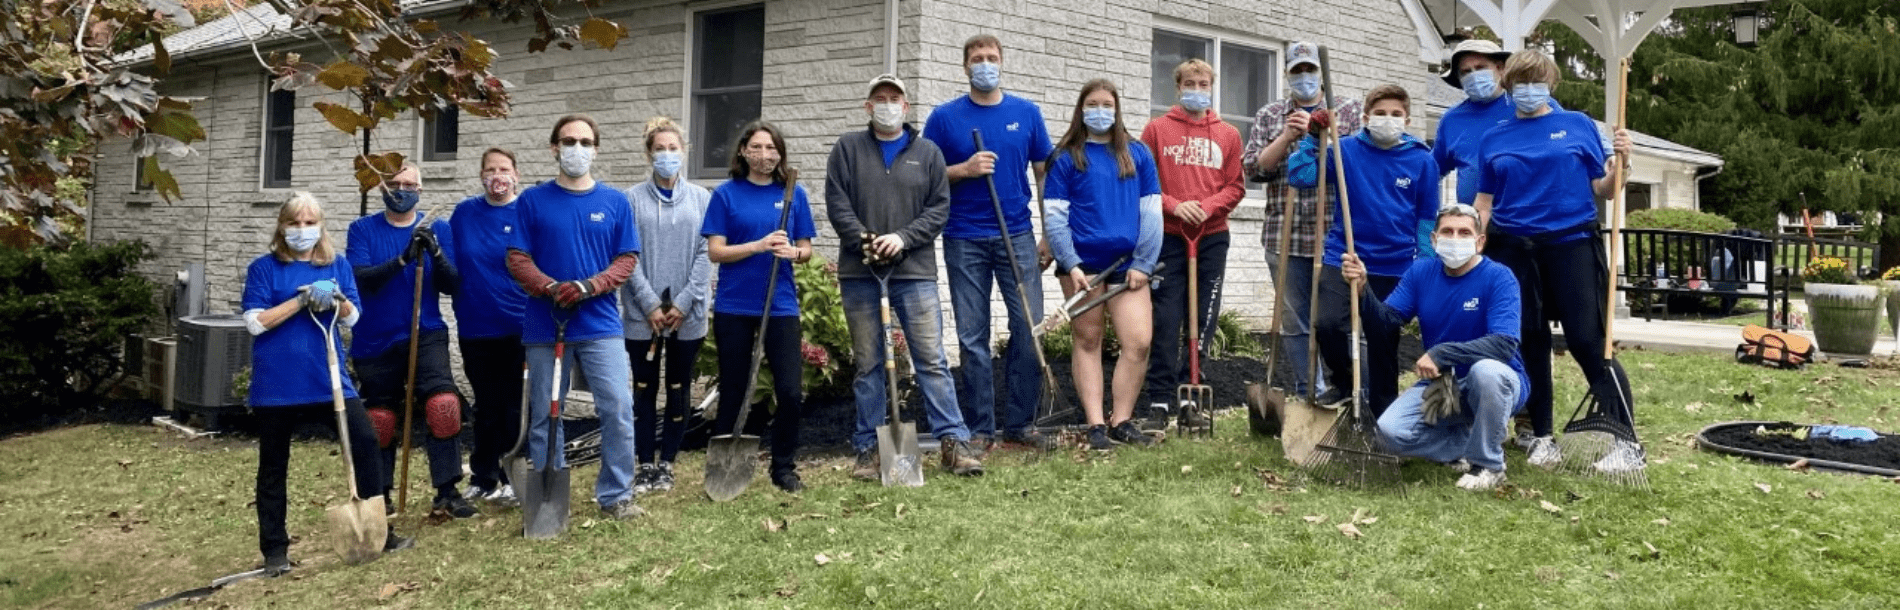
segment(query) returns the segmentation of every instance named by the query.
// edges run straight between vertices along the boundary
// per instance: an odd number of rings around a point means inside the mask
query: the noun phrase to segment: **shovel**
[[[1211,387],[1201,383],[1199,338],[1200,334],[1198,311],[1198,244],[1201,234],[1197,233],[1186,240],[1189,334],[1187,341],[1190,364],[1190,382],[1177,387],[1177,403],[1180,409],[1180,427],[1183,434],[1209,437],[1213,436],[1213,420],[1211,411],[1214,399]]]
[[[757,386],[758,371],[763,356],[764,342],[780,271],[784,264],[771,254],[766,254],[773,257],[765,289],[760,324],[755,337],[745,391],[740,398],[740,406],[732,428],[727,434],[712,437],[708,443],[704,490],[715,503],[729,501],[743,492],[755,474],[756,457],[760,443],[759,436],[744,433],[751,406],[752,396]],[[787,164],[783,200],[776,230],[785,231],[794,202],[798,172]],[[779,413],[780,417],[794,417],[792,413]]]
[[[520,416],[517,441],[513,448],[499,459],[511,485],[516,487],[517,498],[524,508],[535,503],[536,498],[528,496],[527,483],[531,476],[532,468],[526,454],[526,443],[529,431],[530,376],[524,361]]]
[[[888,281],[893,268],[886,264],[881,271],[872,271],[880,285],[881,331],[883,341],[884,366],[887,385],[888,421],[876,428],[882,484],[887,487],[895,486],[918,487],[923,486],[922,460],[915,423],[900,421],[900,402],[897,391],[894,343],[892,339],[893,319],[889,296]]]
[[[323,331],[335,414],[342,448],[341,454],[345,468],[345,482],[349,489],[350,498],[346,503],[326,508],[326,520],[330,523],[332,543],[346,565],[356,565],[375,560],[380,555],[387,540],[388,527],[382,495],[365,499],[358,495],[348,423],[345,414],[345,401],[342,389],[339,359],[336,350],[335,323],[341,312],[333,310],[329,325],[322,323],[313,311],[308,313]]]
[[[1273,334],[1266,364],[1267,381],[1258,401],[1253,401],[1254,412],[1250,414],[1250,423],[1257,435],[1274,435],[1285,428],[1283,418],[1287,415],[1286,390],[1275,382],[1278,361],[1284,345],[1283,334],[1280,326],[1284,321],[1287,310],[1285,295],[1280,292],[1290,288],[1285,280],[1289,256],[1288,250],[1290,239],[1293,204],[1297,194],[1294,188],[1289,185],[1283,190],[1284,196],[1281,229],[1278,241],[1278,267],[1280,276],[1273,278],[1276,291],[1274,307],[1268,325]]]
[[[570,473],[567,468],[555,466],[560,445],[556,441],[561,409],[565,328],[568,321],[557,314],[555,318],[556,328],[551,379],[550,406],[545,445],[545,456],[540,468],[522,479],[524,537],[531,539],[549,539],[560,535],[566,528],[569,514],[570,486]]]

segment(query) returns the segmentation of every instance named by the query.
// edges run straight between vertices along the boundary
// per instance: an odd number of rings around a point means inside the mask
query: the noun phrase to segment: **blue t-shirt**
[[[884,165],[889,168],[897,156],[909,142],[912,136],[909,130],[902,130],[897,138],[890,140],[877,139],[882,155]]]
[[[252,337],[252,380],[247,401],[251,407],[276,407],[331,403],[332,397],[328,372],[328,356],[323,344],[323,331],[305,309],[300,309],[276,327]],[[270,253],[253,260],[247,269],[242,302],[244,311],[270,308],[298,296],[298,288],[320,280],[332,280],[351,304],[361,305],[351,265],[343,256],[336,257],[331,265],[318,267],[307,261],[282,262]],[[340,367],[341,383],[345,398],[357,398],[347,367]],[[334,349],[343,357],[341,337],[345,325],[338,319],[335,329]],[[338,310],[317,314],[327,326]],[[364,314],[358,321],[369,319]]]
[[[1597,216],[1597,204],[1591,181],[1604,176],[1605,150],[1594,121],[1579,111],[1554,111],[1543,116],[1507,121],[1486,132],[1481,139],[1479,192],[1493,195],[1492,222],[1508,234],[1527,237],[1568,229],[1593,221]],[[1595,235],[1591,232],[1580,232],[1575,236],[1555,241],[1567,241]]]
[[[641,248],[629,202],[621,191],[597,181],[588,192],[570,192],[552,180],[523,191],[515,203],[519,219],[510,248],[528,254],[541,271],[556,281],[586,280],[608,268],[620,255],[640,253]],[[623,336],[616,290],[584,300],[575,311],[562,311],[563,317],[573,315],[565,330],[565,341],[585,341]],[[553,343],[555,336],[554,308],[552,299],[538,298],[527,300],[523,316],[523,343],[530,344]]]
[[[1154,161],[1146,146],[1137,141],[1129,141],[1129,151],[1136,168],[1135,176],[1122,178],[1119,161],[1108,145],[1092,142],[1085,143],[1086,169],[1076,167],[1073,157],[1065,151],[1056,153],[1045,181],[1045,201],[1066,201],[1066,241],[1085,268],[1093,271],[1102,270],[1124,256],[1135,254],[1142,237],[1142,198],[1160,195],[1161,189]],[[1128,266],[1145,271],[1152,269],[1152,260],[1145,266],[1132,255]]]
[[[1409,134],[1392,149],[1382,149],[1368,141],[1368,132],[1362,130],[1359,135],[1341,139],[1341,155],[1346,161],[1347,191],[1351,205],[1356,252],[1372,274],[1391,277],[1403,275],[1419,252],[1419,226],[1434,224],[1439,204],[1438,172],[1429,150]],[[1345,249],[1343,216],[1336,195],[1333,202],[1334,217],[1341,220],[1331,224],[1326,240],[1323,264],[1338,267]]]
[[[1028,170],[1030,163],[1045,161],[1054,148],[1036,103],[1006,93],[1002,101],[992,106],[978,105],[965,95],[937,107],[927,120],[923,134],[942,150],[947,165],[960,164],[977,152],[970,130],[981,129],[986,150],[998,155],[993,178],[1010,234],[1018,234],[1032,230],[1029,202],[1032,196],[1032,185]],[[946,238],[969,239],[1000,237],[987,181],[979,177],[953,182],[951,186],[951,209],[943,234]]]
[[[355,358],[373,357],[408,339],[414,306],[416,261],[412,261],[377,290],[364,294],[365,313],[354,327],[350,355]],[[347,254],[352,267],[367,268],[396,259],[411,242],[416,220],[404,227],[393,227],[386,219],[385,213],[379,212],[355,220],[349,228]],[[425,256],[422,261],[424,273],[419,328],[424,332],[445,330],[447,326],[441,315],[438,293],[434,286],[433,260]],[[430,224],[445,254],[453,259],[455,248],[448,222],[434,219]]]
[[[506,268],[507,250],[512,240],[518,217],[515,202],[499,206],[491,205],[484,196],[476,195],[457,205],[449,222],[454,243],[453,259],[462,282],[453,300],[458,335],[463,338],[482,339],[520,336],[527,295]]]
[[[705,237],[723,236],[729,246],[756,241],[776,230],[784,202],[782,184],[758,185],[743,178],[722,183],[712,193],[701,232]],[[738,261],[720,264],[713,307],[715,313],[752,316],[761,315],[766,284],[774,261],[780,266],[770,316],[799,316],[799,307],[794,287],[792,263],[788,260],[776,258],[769,252],[760,252]],[[816,233],[806,191],[800,186],[795,188],[793,207],[787,220],[786,231],[791,242],[815,237]]]
[[[1442,178],[1445,173],[1457,171],[1456,198],[1459,203],[1472,204],[1478,191],[1480,143],[1482,136],[1493,127],[1515,118],[1515,107],[1509,96],[1502,94],[1488,101],[1466,100],[1447,111],[1440,121],[1433,145],[1432,152]],[[1554,98],[1548,101],[1553,111],[1564,110]]]
[[[1453,277],[1446,273],[1442,263],[1435,258],[1416,260],[1405,273],[1385,304],[1397,312],[1402,320],[1417,316],[1424,346],[1428,350],[1440,344],[1472,341],[1488,335],[1502,335],[1521,340],[1521,301],[1518,284],[1510,269],[1487,258],[1481,259],[1473,269],[1461,276]],[[1519,375],[1519,388],[1529,388],[1529,382],[1520,352],[1513,352],[1508,365]],[[1528,397],[1529,391],[1519,391],[1517,406],[1524,406]],[[1460,378],[1469,372],[1469,365],[1452,367]],[[1419,385],[1427,384],[1430,380],[1420,380]]]

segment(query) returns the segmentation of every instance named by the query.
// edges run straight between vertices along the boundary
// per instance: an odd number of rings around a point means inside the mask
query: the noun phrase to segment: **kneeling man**
[[[1378,437],[1392,452],[1450,464],[1466,472],[1456,485],[1469,490],[1490,490],[1505,481],[1502,442],[1509,430],[1509,417],[1526,403],[1528,382],[1519,352],[1521,304],[1516,279],[1509,269],[1480,255],[1485,240],[1475,208],[1462,204],[1449,204],[1439,209],[1432,237],[1438,260],[1423,259],[1410,266],[1385,302],[1368,298],[1360,302],[1368,324],[1396,328],[1417,317],[1426,351],[1414,364],[1419,382],[1401,394],[1378,419]],[[1365,287],[1366,267],[1349,253],[1342,259],[1342,273],[1357,291]],[[1435,383],[1450,391],[1426,391]]]

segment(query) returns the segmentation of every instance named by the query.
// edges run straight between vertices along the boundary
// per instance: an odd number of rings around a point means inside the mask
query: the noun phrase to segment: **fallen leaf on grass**
[[[1563,512],[1563,508],[1556,505],[1546,500],[1540,500],[1539,503],[1540,508],[1552,514],[1560,514]]]
[[[1700,412],[1702,408],[1708,406],[1704,403],[1699,401],[1693,401],[1684,405],[1684,410],[1693,413]]]
[[[1340,523],[1335,526],[1342,534],[1352,539],[1359,539],[1363,537],[1363,533],[1352,523]]]
[[[128,459],[119,459],[117,462],[119,466],[123,469],[130,468],[128,467],[136,462]]]
[[[1772,488],[1770,485],[1763,483],[1755,483],[1754,486],[1756,488],[1762,493],[1767,494],[1772,492]]]
[[[1308,515],[1303,517],[1304,520],[1309,523],[1319,523],[1326,520],[1326,516],[1322,515]]]
[[[1239,497],[1242,493],[1242,485],[1234,485],[1230,491],[1230,495],[1234,497]]]
[[[1787,465],[1786,468],[1794,471],[1805,472],[1810,469],[1810,463],[1808,459],[1802,458],[1793,463]]]
[[[1186,474],[1191,473],[1193,469],[1193,465],[1182,465],[1180,469],[1182,474]]]
[[[1379,518],[1371,516],[1369,510],[1362,508],[1355,508],[1352,516],[1348,522],[1355,525],[1369,525],[1377,522]]]
[[[776,520],[770,517],[765,517],[762,522],[764,529],[769,532],[779,532],[784,530],[786,524],[785,522]]]
[[[1274,515],[1286,515],[1288,512],[1288,507],[1284,504],[1275,504],[1269,507],[1261,507],[1264,511]]]
[[[1612,571],[1606,570],[1603,576],[1609,580],[1615,581],[1620,579],[1620,575]]]
[[[1818,500],[1826,497],[1825,493],[1817,489],[1811,489],[1806,492],[1807,497]]]
[[[1651,523],[1661,526],[1667,527],[1672,523],[1667,517],[1654,520]]]
[[[385,583],[379,590],[377,594],[378,600],[385,601],[390,599],[402,592],[417,590],[421,586],[419,582],[412,581],[405,583]]]
[[[906,509],[906,504],[900,503],[895,507],[894,512],[894,519],[902,519]]]
[[[831,558],[825,554],[821,553],[814,556],[814,560],[816,564],[821,566],[826,565],[831,562]]]
[[[1660,558],[1660,550],[1647,541],[1643,541],[1642,544],[1645,550],[1637,554],[1636,558],[1639,560],[1651,560]]]
[[[788,582],[774,591],[775,595],[787,598],[795,596],[800,588],[795,574],[788,573]]]

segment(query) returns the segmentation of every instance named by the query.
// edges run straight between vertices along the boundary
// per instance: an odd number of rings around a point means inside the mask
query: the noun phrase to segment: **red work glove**
[[[561,282],[552,290],[556,303],[563,307],[572,307],[584,299],[594,296],[593,288],[590,283],[584,280]]]
[[[1308,127],[1310,132],[1324,131],[1332,125],[1332,116],[1329,110],[1321,108],[1310,113]]]

